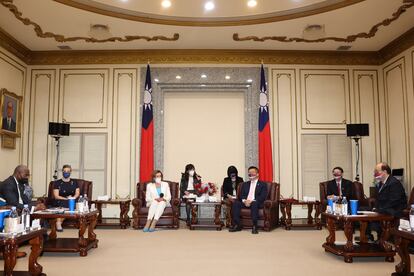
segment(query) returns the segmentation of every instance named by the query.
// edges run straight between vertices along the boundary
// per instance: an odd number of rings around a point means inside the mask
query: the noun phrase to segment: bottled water
[[[342,200],[342,215],[348,215],[348,203],[346,197],[344,196]]]
[[[89,206],[88,202],[89,203],[88,201],[87,194],[84,194],[84,212],[89,212]]]
[[[10,218],[17,218],[19,217],[15,206],[12,206],[11,209]]]
[[[79,198],[78,202],[77,203],[77,208],[80,213],[83,213],[84,211],[84,200],[82,196],[82,194]]]
[[[411,205],[410,213],[409,214],[410,226],[412,231],[414,231],[414,205]]]
[[[22,212],[22,222],[24,226],[25,231],[29,231],[30,229],[30,211],[27,204],[25,204],[23,209]]]

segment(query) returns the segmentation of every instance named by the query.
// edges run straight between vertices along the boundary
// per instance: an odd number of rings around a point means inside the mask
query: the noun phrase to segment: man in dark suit
[[[379,183],[378,188],[378,193],[377,197],[373,211],[383,214],[387,214],[399,218],[402,216],[403,211],[407,205],[407,199],[405,191],[403,186],[400,181],[391,175],[391,168],[386,162],[382,162],[378,164],[377,163],[374,174],[375,180]],[[370,239],[374,239],[371,234],[371,230],[377,232],[379,238],[381,235],[381,226],[379,222],[370,222],[368,228],[368,235]]]
[[[252,234],[258,234],[257,227],[257,223],[259,216],[259,209],[263,208],[264,202],[267,196],[267,184],[258,180],[259,176],[259,171],[257,167],[251,166],[248,170],[248,174],[250,181],[243,183],[241,189],[241,193],[238,199],[234,200],[232,208],[234,226],[228,231],[232,232],[241,231],[242,227],[240,221],[240,217],[241,209],[246,208],[251,209],[251,215],[253,227],[252,228]]]
[[[32,205],[30,200],[25,193],[25,185],[28,185],[28,179],[30,176],[30,172],[27,166],[20,165],[15,168],[13,175],[9,177],[1,183],[0,190],[0,196],[5,200],[7,205],[16,206],[16,208],[22,209],[24,204],[28,204],[30,209]],[[44,209],[44,204],[35,205],[36,209]]]
[[[13,106],[12,102],[9,101],[7,104],[6,116],[2,121],[2,129],[14,132],[16,132],[16,124],[15,119],[14,121],[12,117],[13,113]]]
[[[348,201],[349,200],[351,199],[352,195],[352,182],[349,180],[343,178],[343,169],[340,167],[335,167],[332,171],[332,172],[334,179],[328,182],[327,189],[327,198],[334,198],[332,197],[337,196],[346,197]]]

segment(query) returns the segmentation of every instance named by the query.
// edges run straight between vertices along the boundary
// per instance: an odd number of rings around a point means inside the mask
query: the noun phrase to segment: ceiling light
[[[178,75],[177,74],[176,79],[181,79],[181,77],[182,76]]]
[[[252,79],[248,79],[247,81],[248,83],[252,83],[254,81]]]
[[[231,77],[228,75],[226,75],[225,78],[227,80],[229,80]]]
[[[167,8],[171,7],[171,1],[167,0],[163,0],[161,4],[163,8]]]
[[[199,85],[202,87],[203,87],[207,86],[204,84]]]
[[[89,36],[98,40],[104,40],[109,38],[113,36],[112,35],[109,30],[109,26],[101,24],[91,24],[90,27]]]
[[[246,87],[250,87],[250,85],[246,85]]]
[[[204,6],[205,10],[209,11],[214,9],[215,7],[215,6],[214,2],[210,1],[206,2]]]
[[[249,0],[247,3],[248,7],[255,7],[257,5],[257,1],[255,0]]]
[[[159,79],[157,78],[154,79],[155,82],[159,82]]]
[[[207,75],[203,74],[202,73],[201,78],[207,78]]]
[[[121,2],[125,2],[124,3],[128,2],[128,0],[121,0]]]
[[[326,33],[325,32],[325,25],[313,24],[311,25],[307,25],[304,30],[303,33],[303,38],[309,40],[316,40],[325,37]]]

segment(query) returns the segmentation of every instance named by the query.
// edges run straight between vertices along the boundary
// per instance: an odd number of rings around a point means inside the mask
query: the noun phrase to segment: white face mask
[[[160,177],[156,177],[155,179],[155,183],[159,184],[160,182],[161,184],[161,178]]]
[[[193,170],[191,170],[188,172],[190,176],[194,176],[195,171]]]

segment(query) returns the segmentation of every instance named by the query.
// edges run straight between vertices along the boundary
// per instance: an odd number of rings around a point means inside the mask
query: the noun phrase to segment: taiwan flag
[[[263,64],[262,63],[261,69],[260,92],[259,122],[259,169],[260,171],[259,176],[260,180],[268,182],[273,182],[273,170],[272,151],[271,134],[269,118],[269,110],[268,95]]]
[[[141,183],[151,180],[151,175],[154,169],[154,144],[153,139],[154,135],[153,116],[152,93],[152,89],[150,67],[148,63],[147,68],[144,95],[144,101],[142,116],[141,142],[140,151],[140,179],[139,177]]]

